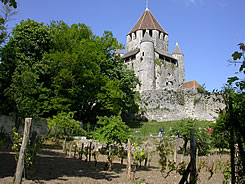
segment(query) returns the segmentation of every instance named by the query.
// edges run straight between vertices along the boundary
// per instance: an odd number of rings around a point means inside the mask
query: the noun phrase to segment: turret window
[[[149,30],[149,34],[151,38],[152,36],[152,30]]]
[[[146,30],[143,30],[143,38],[145,36]]]

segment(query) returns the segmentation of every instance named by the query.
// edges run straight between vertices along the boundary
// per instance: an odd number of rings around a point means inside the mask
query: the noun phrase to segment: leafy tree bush
[[[229,149],[229,134],[228,127],[226,127],[225,122],[227,122],[227,116],[225,112],[223,111],[222,110],[219,114],[218,120],[217,118],[215,125],[214,123],[212,127],[213,129],[212,142],[215,147],[220,149],[219,150],[219,151],[223,151],[225,149]]]
[[[120,116],[114,116],[108,117],[104,116],[106,117],[98,117],[99,121],[98,119],[97,125],[100,126],[96,131],[94,134],[94,138],[108,145],[115,144],[119,144],[126,143],[128,139],[129,135],[128,134],[128,127],[122,120]]]
[[[15,27],[12,32],[12,36],[7,43],[1,50],[0,77],[0,104],[1,102],[0,111],[5,114],[15,113],[17,121],[26,117],[36,117],[42,115],[45,111],[46,104],[48,104],[48,98],[44,98],[45,94],[49,92],[48,88],[45,85],[45,80],[47,77],[47,64],[42,59],[45,52],[48,52],[52,44],[52,39],[50,33],[50,29],[42,24],[29,19],[26,21],[21,21],[20,24]],[[16,126],[18,129],[19,122],[17,122]]]
[[[26,117],[40,117],[47,118],[62,112],[76,112],[74,119],[93,125],[97,122],[97,116],[102,116],[121,115],[125,117],[130,113],[133,114],[138,111],[138,106],[136,103],[136,91],[134,90],[139,82],[134,73],[124,65],[121,57],[115,53],[115,50],[123,48],[108,30],[101,37],[94,35],[89,27],[84,24],[76,24],[69,26],[63,22],[53,22],[47,26],[29,19],[26,21],[22,21],[12,30],[12,36],[7,43],[2,49],[0,55],[1,60],[0,67],[0,111],[7,115],[14,114],[17,121]],[[18,128],[18,121],[15,126]]]
[[[85,133],[85,132],[81,127],[81,122],[77,121],[73,119],[74,113],[71,112],[67,113],[63,112],[58,114],[56,115],[58,116],[53,116],[53,117],[51,120],[50,118],[48,119],[49,135],[54,137],[54,139],[61,137],[77,135],[84,135]]]
[[[231,183],[245,183],[244,177],[245,169],[245,151],[244,147],[245,143],[245,87],[245,80],[238,75],[233,77],[228,78],[227,85],[217,94],[221,94],[223,98],[223,102],[226,106],[220,113],[218,124],[215,128],[215,132],[218,132],[217,137],[222,137],[222,130],[226,132],[226,135],[228,139],[231,158],[230,160],[231,172]],[[238,44],[240,51],[236,51],[232,54],[232,58],[230,62],[236,65],[240,65],[238,74],[239,72],[242,77],[245,72],[245,47],[244,43]],[[235,143],[238,147],[238,161],[235,161]]]
[[[207,154],[208,150],[212,147],[211,140],[211,133],[210,133],[204,128],[208,128],[206,123],[201,122],[197,120],[189,119],[184,119],[182,120],[177,122],[175,126],[174,126],[172,130],[172,134],[175,135],[179,134],[180,137],[184,140],[183,149],[183,153],[186,154],[187,152],[187,144],[190,139],[190,130],[195,130],[195,136],[197,147],[199,151],[199,154],[203,155]]]
[[[112,170],[112,161],[115,155],[114,152],[114,150],[112,150],[112,145],[115,144],[119,144],[126,143],[128,139],[128,127],[122,120],[120,116],[114,116],[108,117],[104,116],[106,117],[98,117],[98,119],[99,119],[97,123],[100,127],[98,128],[94,134],[94,138],[100,141],[105,143],[109,149],[108,156],[107,155],[108,161],[108,170]]]

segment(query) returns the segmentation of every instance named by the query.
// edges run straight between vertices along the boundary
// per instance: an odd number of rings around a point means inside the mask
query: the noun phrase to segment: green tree
[[[130,113],[136,113],[138,109],[135,99],[136,93],[134,89],[139,82],[134,73],[126,68],[122,60],[114,51],[122,47],[114,37],[111,32],[106,31],[101,38],[93,34],[90,28],[83,24],[76,24],[69,26],[63,22],[53,22],[48,26],[29,20],[23,21],[14,28],[11,38],[2,50],[1,55],[0,73],[1,111],[6,114],[13,113],[18,117],[22,118],[25,116],[37,116],[47,118],[62,112],[75,112],[74,118],[84,123],[96,124],[97,120],[96,116],[105,116],[118,115]]]
[[[43,114],[45,111],[44,107],[48,99],[45,99],[43,94],[49,93],[48,85],[49,81],[47,74],[48,66],[46,61],[42,60],[44,53],[49,51],[52,45],[52,40],[49,28],[40,23],[38,23],[29,19],[26,21],[22,21],[13,29],[12,36],[8,42],[3,48],[1,52],[0,77],[0,81],[1,101],[2,105],[1,111],[6,114],[13,113],[18,117],[16,119],[28,116],[34,117]]]
[[[232,183],[240,183],[238,182],[244,183],[245,163],[245,152],[244,148],[245,140],[245,90],[244,92],[245,87],[245,83],[244,78],[239,78],[238,75],[233,77],[228,78],[227,84],[222,91],[218,93],[222,95],[224,103],[227,106],[220,113],[218,124],[219,127],[216,127],[215,131],[223,128],[223,130],[228,132],[227,137],[228,135],[229,146],[231,158],[231,179]],[[240,51],[237,51],[232,54],[232,59],[230,62],[240,66],[239,68],[239,72],[241,75],[245,74],[245,57],[244,53],[245,51],[245,47],[243,43],[238,44],[239,48],[240,46]],[[240,162],[235,162],[235,144],[239,145],[238,146],[239,152],[238,156]],[[239,165],[242,165],[242,169],[237,170],[234,168],[239,168]],[[217,136],[222,136],[222,134],[218,134]],[[236,177],[236,173],[238,177]]]
[[[73,119],[74,113],[71,112],[67,113],[64,112],[57,114],[57,116],[53,116],[52,118],[48,118],[49,135],[53,137],[55,138],[53,139],[64,137],[78,135],[84,135],[85,133],[85,132],[81,127],[81,122],[77,121]]]
[[[51,67],[51,88],[54,93],[51,98],[51,106],[54,111],[72,111],[76,112],[76,118],[85,123],[90,122],[95,125],[97,116],[105,116],[118,115],[123,112],[137,112],[137,107],[134,96],[135,92],[134,90],[138,82],[138,80],[133,73],[124,66],[122,60],[113,51],[122,47],[113,36],[111,32],[106,31],[102,37],[100,37],[93,35],[89,27],[83,24],[72,25],[71,28],[62,22],[54,22],[50,25],[54,38],[54,48],[46,57],[46,59],[50,60]]]
[[[7,29],[7,22],[8,22],[10,17],[16,14],[16,12],[12,9],[16,9],[17,8],[17,4],[15,0],[2,0],[0,1],[4,4],[1,6],[0,21],[0,45],[2,45],[6,40],[8,36]]]
[[[98,140],[103,142],[108,145],[115,144],[119,144],[126,143],[128,139],[128,127],[122,120],[120,116],[114,116],[108,117],[104,116],[106,117],[98,117],[99,120],[98,120],[97,124],[100,126],[96,131],[94,135],[94,137]]]
[[[98,128],[94,134],[94,138],[100,141],[105,143],[109,149],[108,156],[108,168],[110,172],[112,169],[113,151],[110,147],[114,144],[119,144],[126,143],[128,139],[128,127],[122,120],[120,116],[114,116],[108,117],[104,116],[106,117],[98,117],[98,119],[99,119],[97,123],[100,127]]]
[[[222,110],[219,114],[218,120],[217,118],[215,125],[214,123],[212,127],[213,128],[213,132],[212,139],[213,145],[217,148],[219,148],[219,151],[223,151],[225,149],[229,149],[229,134],[228,127],[226,125],[227,120],[227,116],[224,110]]]

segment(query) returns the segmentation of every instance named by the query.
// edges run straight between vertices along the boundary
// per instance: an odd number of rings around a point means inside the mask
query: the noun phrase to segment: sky
[[[205,84],[206,89],[210,91],[214,89],[221,89],[226,82],[228,77],[233,76],[236,71],[238,71],[238,66],[230,65],[228,61],[230,59],[233,52],[239,50],[237,44],[242,42],[245,43],[245,16],[244,14],[245,0],[149,0],[148,5],[150,11],[164,29],[169,34],[169,51],[171,54],[177,41],[185,57],[185,65],[186,81],[196,80],[201,85]],[[53,20],[62,20],[69,25],[83,23],[90,27],[95,35],[101,36],[105,30],[111,31],[118,41],[126,47],[126,36],[143,13],[146,7],[146,0],[51,0],[17,0],[18,4],[17,13],[9,23],[9,30],[21,21],[29,18],[38,22],[43,22],[46,24]]]

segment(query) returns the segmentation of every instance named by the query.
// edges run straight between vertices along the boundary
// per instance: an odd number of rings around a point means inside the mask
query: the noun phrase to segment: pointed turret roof
[[[183,56],[183,54],[177,42],[176,45],[174,49],[172,54],[182,54]]]
[[[147,30],[145,29],[152,30],[157,30],[166,34],[168,34],[165,31],[154,17],[151,13],[147,7],[146,9],[140,18],[134,26],[132,30],[129,33],[129,34],[134,32],[138,30]]]

